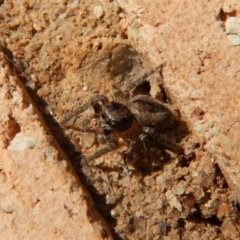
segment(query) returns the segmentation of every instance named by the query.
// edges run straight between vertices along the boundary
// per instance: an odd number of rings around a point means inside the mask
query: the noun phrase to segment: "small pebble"
[[[35,139],[31,137],[22,135],[23,134],[19,133],[15,135],[15,136],[10,143],[7,149],[13,151],[22,151],[28,148],[34,148],[37,144]]]
[[[88,148],[92,147],[93,144],[95,139],[95,133],[83,133],[82,144],[84,147]]]
[[[221,202],[218,206],[217,214],[217,218],[221,220],[228,211],[229,213],[230,208],[229,210],[229,205],[227,203]]]
[[[175,195],[181,195],[185,192],[186,188],[186,182],[185,181],[181,181],[176,185],[174,185],[172,190]]]
[[[100,6],[95,6],[94,10],[94,14],[97,19],[99,19],[104,15],[104,11],[102,6],[98,5]]]
[[[42,27],[39,25],[35,23],[34,22],[33,27],[37,32],[38,32],[42,30]]]
[[[136,197],[136,201],[139,202],[143,200],[144,198],[144,194],[142,192],[138,192],[135,197]]]
[[[145,229],[146,225],[146,221],[142,218],[134,218],[133,223],[134,229],[136,230],[141,229]]]
[[[227,34],[240,34],[240,18],[234,17],[230,17],[226,20],[226,24],[225,29]]]
[[[31,115],[35,113],[33,107],[31,103],[27,108],[24,109],[24,110],[26,113]]]
[[[125,207],[126,206],[129,204],[130,200],[129,196],[125,196],[122,201],[122,203]]]
[[[25,85],[27,87],[31,88],[33,90],[37,89],[36,88],[36,84],[31,80],[30,80],[26,82]]]
[[[115,208],[111,210],[111,216],[115,218],[121,214],[119,213],[123,213],[124,209],[122,205],[120,204],[118,204]]]
[[[193,193],[193,195],[196,199],[197,202],[201,201],[204,197],[205,196],[205,192],[204,192],[203,188],[196,188]]]
[[[165,195],[169,204],[172,209],[174,208],[181,212],[182,210],[182,206],[181,204],[174,194],[169,190],[168,190]]]
[[[204,115],[204,111],[199,107],[196,107],[193,112],[197,117],[199,120],[202,120]]]
[[[37,95],[41,97],[46,96],[50,93],[50,92],[48,88],[44,86],[44,87],[38,89],[37,94]]]
[[[214,177],[214,173],[210,173],[212,174],[209,174],[205,176],[204,175],[203,182],[203,186],[207,188],[209,188],[212,183],[213,183]]]
[[[117,199],[117,197],[111,194],[107,194],[106,197],[106,203],[109,204],[115,204],[115,203]]]
[[[240,45],[240,36],[235,34],[230,34],[228,35],[227,36],[228,40],[234,45],[236,45],[234,46]]]
[[[240,235],[239,234],[235,227],[230,220],[226,220],[222,223],[221,228],[221,229],[224,235],[230,237],[232,239],[234,238],[232,238],[234,235],[235,237]]]

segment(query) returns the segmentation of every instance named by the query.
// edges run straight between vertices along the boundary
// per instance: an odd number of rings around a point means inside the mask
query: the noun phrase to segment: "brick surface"
[[[239,140],[240,126],[239,116],[240,96],[240,67],[239,63],[240,53],[240,47],[232,44],[229,40],[224,28],[226,20],[231,16],[239,17],[238,9],[240,8],[240,1],[215,1],[206,3],[202,1],[150,1],[119,0],[118,2],[127,14],[128,27],[128,31],[139,52],[143,54],[150,63],[159,64],[159,62],[164,63],[163,72],[163,78],[164,84],[168,90],[172,99],[181,111],[183,116],[187,121],[194,134],[198,135],[204,144],[205,150],[209,151],[217,162],[235,195],[240,199],[240,189],[238,184],[240,180],[240,174],[239,169],[240,165],[239,156],[240,138]],[[201,109],[204,114],[201,118],[195,114],[197,109]]]
[[[111,239],[111,236],[105,224],[96,212],[91,204],[91,199],[75,176],[73,170],[66,157],[57,144],[49,132],[33,104],[27,95],[17,76],[12,72],[3,55],[1,55],[0,64],[0,103],[0,125],[1,136],[0,143],[0,153],[1,151],[0,164],[1,171],[0,178],[1,183],[0,191],[1,239]]]

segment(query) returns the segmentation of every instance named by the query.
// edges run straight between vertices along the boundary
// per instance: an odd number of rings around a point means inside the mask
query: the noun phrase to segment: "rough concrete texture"
[[[49,133],[47,140],[37,127],[43,125],[26,100],[19,103],[21,111],[15,110],[18,105],[13,103],[18,94],[12,95],[4,92],[9,102],[6,112],[2,111],[2,124],[5,128],[2,134],[2,146],[11,158],[5,161],[3,176],[10,176],[17,182],[5,198],[10,199],[11,194],[20,186],[18,192],[21,204],[14,204],[15,215],[28,218],[24,211],[42,207],[46,209],[34,213],[34,217],[29,217],[34,224],[44,224],[55,231],[60,224],[65,224],[57,238],[70,231],[74,236],[84,236],[80,231],[87,233],[97,231],[104,239],[104,233],[110,236],[106,229],[102,231],[95,211],[90,217],[91,202],[87,194],[81,191],[74,174],[78,175],[91,193],[96,207],[105,219],[115,239],[239,239],[240,221],[237,183],[239,180],[237,152],[238,143],[238,120],[239,42],[239,3],[235,1],[217,1],[205,3],[199,1],[122,1],[90,0],[86,1],[72,0],[44,1],[30,0],[21,1],[9,0],[0,2],[0,41],[5,55],[9,60],[58,142],[71,162],[73,169],[66,162],[64,156]],[[112,100],[115,87],[120,89],[130,91],[130,95],[146,94],[161,101],[177,115],[172,134],[167,134],[165,139],[184,148],[184,153],[178,154],[171,151],[160,141],[151,137],[139,140],[143,130],[136,120],[130,129],[122,133],[114,132],[111,137],[119,141],[117,148],[99,156],[95,154],[100,149],[105,147],[110,142],[103,143],[98,139],[99,128],[97,115],[87,124],[87,117],[93,115],[94,109],[86,104],[96,96],[103,95]],[[15,216],[9,231],[15,231],[15,236],[38,238],[44,227],[36,228],[34,237],[30,233],[32,228],[27,221],[16,222]],[[124,140],[130,138],[138,144],[131,153],[125,154],[130,144]],[[163,64],[152,76],[141,78],[144,74]],[[31,178],[35,185],[26,193],[23,183],[29,184]],[[87,163],[81,165],[84,155],[96,156]],[[50,220],[48,212],[56,210],[54,214],[65,214]],[[13,208],[5,208],[4,216],[11,217]],[[6,88],[15,81],[5,81]],[[233,192],[232,193],[222,173],[223,172]],[[99,111],[101,103],[94,108]],[[34,154],[31,160],[24,159]],[[67,235],[64,239],[75,239]],[[32,199],[31,205],[25,198]],[[93,221],[93,226],[89,226],[89,221]],[[22,121],[28,117],[27,123]]]
[[[0,177],[1,184],[0,191],[1,225],[0,223],[1,239],[111,239],[111,235],[104,223],[95,211],[91,203],[91,199],[75,176],[74,172],[67,159],[47,129],[36,109],[28,96],[18,78],[11,70],[4,55],[1,52],[0,67],[0,100],[1,104],[0,109],[1,113],[0,118],[1,129],[0,152],[1,152],[0,163],[1,172]]]
[[[120,5],[126,13],[129,34],[133,40],[138,51],[148,58],[152,63],[159,64],[159,60],[164,63],[163,72],[163,81],[170,94],[171,98],[178,107],[194,133],[198,134],[205,144],[204,148],[212,154],[224,174],[235,195],[240,199],[240,190],[239,186],[240,176],[240,161],[239,156],[240,140],[239,136],[240,130],[240,115],[239,111],[240,101],[240,47],[229,40],[229,30],[225,31],[225,24],[229,17],[234,17],[239,23],[240,15],[240,1],[214,1],[210,2],[198,1],[131,1],[119,0]],[[239,32],[239,25],[236,26],[235,35]],[[203,116],[199,117],[199,111],[201,112]]]

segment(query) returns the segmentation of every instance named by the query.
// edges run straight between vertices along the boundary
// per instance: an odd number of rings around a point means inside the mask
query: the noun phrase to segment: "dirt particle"
[[[48,88],[44,86],[44,87],[38,89],[37,93],[39,97],[43,97],[49,95],[50,91],[49,88]]]
[[[120,212],[121,214],[124,210],[123,206],[121,205],[123,204],[118,204],[115,208],[111,210],[111,216],[115,218],[120,215]]]
[[[8,140],[12,140],[16,135],[18,133],[21,131],[20,125],[18,123],[14,118],[9,118],[7,122],[7,132],[6,137],[7,135]]]
[[[204,115],[204,111],[199,107],[196,107],[193,112],[197,117],[199,120],[202,120]]]
[[[226,213],[229,212],[230,209],[228,204],[223,202],[220,202],[219,206],[218,204],[217,217],[217,218],[221,220]]]
[[[82,144],[81,145],[86,148],[90,148],[93,144],[95,139],[95,133],[83,133],[82,135],[81,142]]]
[[[169,204],[172,209],[174,208],[181,212],[182,210],[182,206],[181,204],[174,194],[169,190],[168,190],[165,195]]]
[[[35,82],[34,82],[31,80],[30,80],[26,82],[25,85],[27,87],[32,88],[30,89],[34,90],[36,89],[36,85]]]
[[[117,197],[116,196],[111,194],[107,194],[106,197],[106,203],[109,204],[115,204],[116,200],[117,200]]]
[[[33,23],[33,26],[34,30],[37,30],[35,31],[40,32],[42,29],[42,27],[38,24],[37,23]]]
[[[206,175],[203,179],[203,183],[204,187],[209,188],[210,186],[213,182],[214,177],[214,173]]]
[[[142,192],[138,192],[135,197],[136,202],[139,202],[143,200],[144,198],[144,194]]]
[[[135,230],[140,230],[145,228],[146,222],[144,219],[140,218],[134,218],[133,225]]]
[[[205,193],[203,188],[199,187],[201,188],[198,187],[196,188],[195,188],[193,192],[193,196],[195,197],[197,202],[199,202],[205,197]]]
[[[186,182],[184,181],[180,181],[178,184],[173,186],[172,192],[176,195],[181,195],[185,192],[186,188]]]

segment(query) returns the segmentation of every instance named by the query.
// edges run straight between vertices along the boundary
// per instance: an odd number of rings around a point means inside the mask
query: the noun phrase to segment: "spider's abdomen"
[[[142,126],[154,127],[155,129],[164,130],[171,128],[174,124],[174,120],[171,111],[166,107],[156,100],[149,96],[145,95],[139,95],[132,99],[132,100],[130,104],[131,111],[138,123]]]
[[[104,107],[102,117],[104,120],[106,125],[107,123],[112,129],[117,131],[119,132],[124,131],[130,128],[132,124],[133,120],[133,116],[131,112],[126,105],[116,102],[112,101]]]

